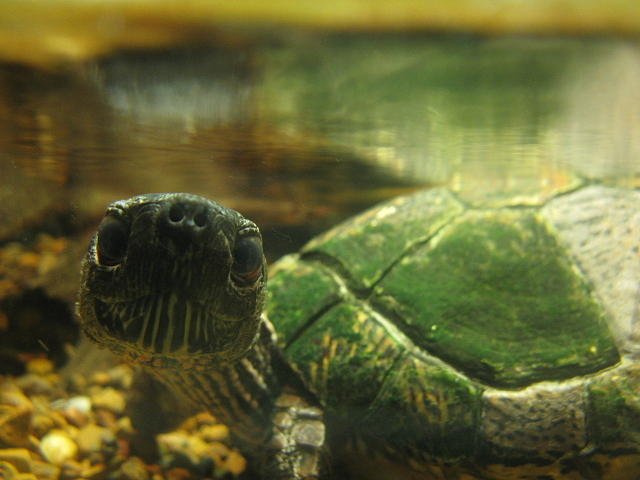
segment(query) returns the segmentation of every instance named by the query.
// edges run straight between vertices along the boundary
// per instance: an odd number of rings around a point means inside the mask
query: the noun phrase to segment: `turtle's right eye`
[[[233,252],[233,262],[231,272],[235,277],[243,282],[252,282],[256,280],[263,269],[264,257],[260,238],[256,236],[247,236],[237,240]]]
[[[110,216],[106,216],[102,221],[98,229],[97,238],[97,253],[99,265],[107,266],[114,266],[120,264],[125,258],[129,233],[127,224],[123,221],[117,218]]]

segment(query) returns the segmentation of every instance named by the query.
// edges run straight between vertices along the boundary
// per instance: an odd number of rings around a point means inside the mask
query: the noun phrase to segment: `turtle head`
[[[91,242],[83,264],[79,303],[79,311],[84,330],[94,341],[131,360],[160,366],[177,362],[202,364],[239,358],[247,352],[257,335],[266,287],[266,265],[259,228],[237,212],[202,197],[183,193],[139,195],[110,205]]]

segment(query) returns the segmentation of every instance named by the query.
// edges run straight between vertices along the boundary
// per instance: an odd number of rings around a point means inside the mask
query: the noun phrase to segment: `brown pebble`
[[[56,427],[63,429],[66,429],[70,426],[65,417],[61,412],[55,410],[51,410],[45,413],[54,422]]]
[[[101,463],[89,466],[84,466],[82,473],[82,478],[87,480],[96,479],[104,479],[104,473],[107,467],[105,464]]]
[[[122,389],[127,390],[130,388],[133,382],[134,375],[133,370],[129,365],[124,364],[120,364],[112,368],[107,372],[111,379],[111,384]]]
[[[39,438],[43,437],[46,433],[56,426],[55,422],[49,415],[41,413],[37,413],[33,415],[32,423],[33,433]]]
[[[117,416],[112,412],[108,410],[100,409],[96,409],[94,412],[96,424],[107,428],[111,430],[115,430],[117,423]]]
[[[165,475],[167,480],[188,480],[192,478],[191,473],[187,470],[183,468],[173,468],[168,470]]]
[[[127,416],[123,416],[117,420],[116,429],[116,434],[120,437],[129,437],[135,434],[135,430],[132,424],[131,418]]]
[[[144,462],[140,458],[136,457],[131,457],[124,462],[120,467],[118,474],[118,478],[125,480],[149,480],[149,473]]]
[[[21,293],[21,287],[12,280],[7,278],[0,278],[0,297],[5,298],[11,296],[17,295],[17,294]]]
[[[13,447],[29,447],[31,444],[30,438],[31,430],[32,408],[25,406],[2,406],[0,409],[0,446]]]
[[[16,384],[15,382],[9,381],[0,382],[0,405],[21,406],[25,406],[31,408],[33,407],[32,403],[29,399]]]
[[[59,480],[81,480],[104,479],[104,473],[107,468],[105,464],[98,464],[92,465],[85,461],[81,462],[74,460],[68,460],[62,465]]]
[[[49,359],[45,358],[35,358],[27,362],[26,367],[27,372],[39,375],[44,375],[50,373],[54,370],[54,365]]]
[[[17,480],[19,473],[13,465],[8,462],[0,461],[0,479],[5,480]]]
[[[59,257],[48,252],[41,254],[41,259],[38,268],[38,275],[45,275],[50,272],[56,267],[60,264],[60,259]]]
[[[118,414],[123,413],[126,403],[124,396],[121,392],[110,387],[105,387],[91,394],[91,399],[93,404],[96,409],[100,408],[105,409]]]
[[[53,392],[53,384],[44,377],[38,374],[32,373],[28,373],[23,375],[16,380],[16,384],[28,395],[51,395]]]
[[[9,462],[19,473],[32,473],[31,456],[28,450],[21,448],[13,449],[0,449],[0,461]]]
[[[32,462],[32,466],[33,472],[39,480],[58,480],[60,476],[60,469],[59,467],[48,462],[36,460],[34,459]]]
[[[117,440],[117,445],[116,456],[120,458],[126,458],[130,456],[131,452],[131,446],[130,441],[125,439],[120,438],[118,439]]]
[[[46,234],[41,234],[38,238],[36,245],[36,250],[40,252],[47,252],[57,254],[59,254],[66,249],[69,245],[69,239],[62,237],[52,237]]]
[[[87,379],[83,375],[77,374],[73,374],[69,379],[68,383],[69,391],[72,393],[76,393],[85,392],[87,387]]]
[[[89,424],[79,429],[79,430],[76,436],[76,442],[81,454],[87,455],[93,453],[107,453],[106,450],[110,450],[113,451],[115,444],[115,436],[109,429],[93,424]]]
[[[83,462],[87,463],[93,467],[100,466],[104,466],[111,461],[111,456],[105,453],[99,452],[94,452],[83,458]],[[87,476],[86,469],[83,473],[84,476]]]
[[[94,373],[91,377],[91,383],[102,386],[104,386],[108,385],[111,381],[111,376],[106,372],[101,371]]]
[[[69,459],[64,462],[61,466],[61,474],[60,476],[64,479],[73,479],[80,478],[84,477],[84,470],[85,468],[83,464],[75,460]]]
[[[20,255],[18,259],[18,263],[23,267],[30,268],[36,268],[40,262],[40,257],[37,253],[31,252],[25,252]]]

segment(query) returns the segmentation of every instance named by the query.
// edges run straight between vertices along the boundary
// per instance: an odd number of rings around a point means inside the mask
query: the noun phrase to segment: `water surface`
[[[635,133],[640,119],[640,54],[636,42],[609,39],[448,37],[420,35],[318,35],[298,33],[257,44],[125,52],[52,73],[4,64],[0,71],[1,207],[0,240],[19,239],[25,228],[42,228],[54,211],[80,228],[95,223],[108,201],[147,191],[190,191],[212,197],[240,210],[263,225],[273,257],[296,248],[311,235],[380,200],[418,188],[446,184],[474,203],[500,203],[516,197],[535,203],[578,181],[599,181],[637,187],[640,174],[640,137]]]

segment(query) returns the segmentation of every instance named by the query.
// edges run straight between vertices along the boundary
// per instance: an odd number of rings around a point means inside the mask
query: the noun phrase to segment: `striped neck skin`
[[[209,411],[220,421],[230,427],[232,433],[244,443],[257,445],[263,444],[270,434],[271,418],[274,402],[282,388],[275,368],[276,342],[272,328],[266,319],[263,319],[258,337],[255,343],[245,356],[237,360],[208,365],[183,368],[157,368],[151,365],[145,368],[176,392],[185,397],[197,408]]]

